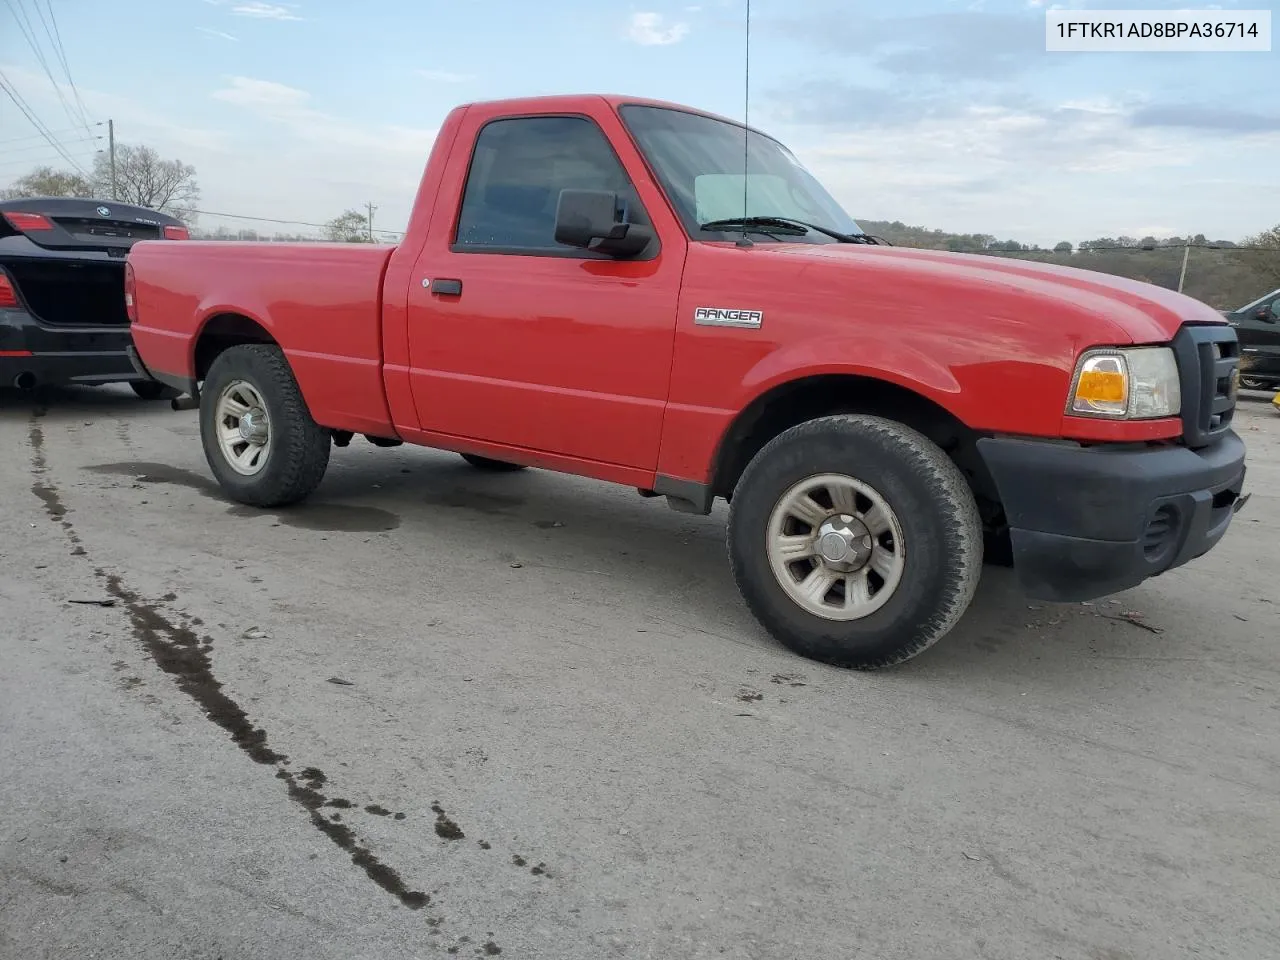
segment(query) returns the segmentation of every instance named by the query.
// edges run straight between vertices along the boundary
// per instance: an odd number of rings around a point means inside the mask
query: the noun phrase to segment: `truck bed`
[[[134,341],[147,353],[151,370],[186,379],[201,380],[205,372],[199,336],[246,318],[264,328],[283,348],[318,423],[331,428],[394,436],[382,381],[382,279],[394,245],[193,241],[179,244],[140,243],[128,255],[135,272],[138,321],[133,328]],[[306,348],[323,343],[324,352]]]

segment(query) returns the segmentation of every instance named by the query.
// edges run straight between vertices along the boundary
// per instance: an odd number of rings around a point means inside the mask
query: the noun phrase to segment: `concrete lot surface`
[[[989,570],[973,608],[953,635],[910,665],[877,675],[838,671],[797,658],[767,639],[738,601],[723,554],[723,515],[686,517],[626,490],[542,472],[483,476],[454,456],[408,448],[339,450],[314,504],[266,514],[227,504],[212,488],[194,418],[112,388],[0,400],[0,958],[408,960],[421,957],[648,958],[1093,960],[1280,957],[1280,417],[1258,398],[1241,409],[1253,497],[1218,551],[1111,601],[1055,607],[1020,599],[1003,570]]]

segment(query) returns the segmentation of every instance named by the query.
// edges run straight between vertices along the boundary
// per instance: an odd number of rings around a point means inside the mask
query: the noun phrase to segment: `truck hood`
[[[1086,314],[1114,328],[1116,343],[1161,343],[1169,341],[1185,322],[1225,324],[1225,316],[1205,303],[1155,285],[1082,269],[1008,258],[897,247],[874,247],[858,244],[834,244],[818,245],[782,243],[765,245],[771,254],[829,267],[843,263],[854,269],[902,273],[904,283],[926,279],[942,283],[956,291],[968,289],[989,294],[1004,289],[1011,294],[1045,301],[1046,312]]]

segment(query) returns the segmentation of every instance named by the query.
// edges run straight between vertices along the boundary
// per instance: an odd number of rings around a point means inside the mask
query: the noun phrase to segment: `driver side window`
[[[621,196],[628,222],[648,223],[629,178],[601,129],[590,119],[572,116],[506,118],[487,123],[478,135],[465,187],[453,247],[454,252],[478,252],[589,257],[580,249],[558,243],[554,237],[557,204],[563,189],[606,190]]]

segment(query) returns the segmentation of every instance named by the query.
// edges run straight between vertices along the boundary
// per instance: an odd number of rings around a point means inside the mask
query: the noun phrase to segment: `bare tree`
[[[1255,236],[1246,238],[1245,245],[1255,248],[1247,252],[1250,263],[1262,289],[1258,291],[1258,295],[1280,287],[1280,224]]]
[[[196,220],[195,208],[199,200],[200,192],[195,177],[195,168],[178,160],[163,160],[154,148],[143,145],[116,145],[115,184],[112,180],[112,165],[108,154],[98,153],[94,163],[94,176],[100,195],[162,212],[191,224]]]
[[[57,170],[49,166],[41,166],[13,182],[9,188],[0,192],[0,200],[7,200],[36,197],[91,198],[96,194],[94,184],[87,178],[75,172]]]

